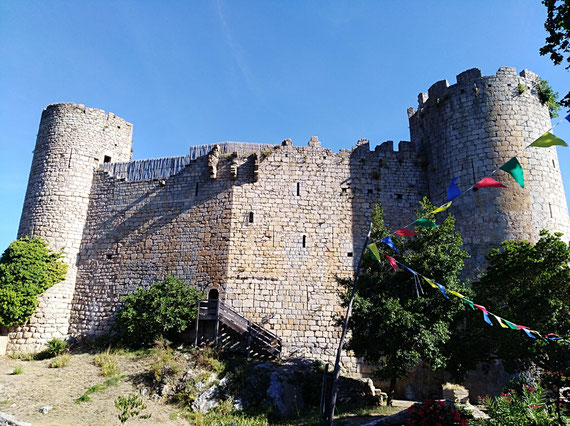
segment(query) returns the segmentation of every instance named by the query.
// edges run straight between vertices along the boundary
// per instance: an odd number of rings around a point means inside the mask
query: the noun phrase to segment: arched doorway
[[[217,289],[213,288],[209,290],[208,295],[208,300],[217,300],[219,297],[219,292]]]

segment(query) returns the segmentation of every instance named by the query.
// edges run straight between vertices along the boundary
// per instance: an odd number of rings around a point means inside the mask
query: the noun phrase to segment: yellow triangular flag
[[[435,285],[429,278],[425,277],[423,277],[425,281],[427,281],[433,288],[437,288],[439,287]]]
[[[458,297],[463,299],[464,297],[463,295],[455,291],[451,290],[447,290],[447,292],[452,294]]]
[[[564,146],[568,145],[561,139],[549,132],[547,132],[541,136],[528,146],[539,147],[550,147],[555,145]]]
[[[430,213],[433,214],[445,211],[446,210],[451,206],[452,202],[453,201],[449,201],[449,202],[439,207]]]
[[[502,322],[501,318],[496,315],[492,314],[500,325],[502,326],[500,327],[506,328],[510,328]]]

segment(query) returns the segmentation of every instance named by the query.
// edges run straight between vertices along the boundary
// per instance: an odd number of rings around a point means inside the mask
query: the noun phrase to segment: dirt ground
[[[141,414],[151,414],[149,419],[130,418],[127,424],[151,426],[156,424],[175,425],[189,425],[188,421],[179,415],[180,410],[174,405],[161,402],[149,397],[150,390],[142,381],[142,373],[148,370],[148,357],[137,357],[131,354],[117,356],[117,364],[120,370],[126,377],[115,385],[90,395],[91,400],[79,404],[74,401],[82,395],[92,386],[104,383],[108,378],[101,375],[101,369],[93,364],[94,355],[87,353],[73,354],[68,366],[61,368],[49,368],[50,359],[29,361],[18,360],[7,357],[0,357],[0,411],[13,415],[19,420],[38,425],[120,425],[118,411],[113,402],[120,396],[127,396],[141,393],[141,389],[146,387],[148,391],[142,398],[147,407]],[[384,416],[371,414],[343,417],[334,423],[345,426],[365,424]],[[41,414],[39,410],[46,405],[54,407],[46,414]],[[11,374],[17,366],[22,368],[22,374]],[[401,410],[395,407],[393,413]]]
[[[23,421],[29,422],[35,425],[121,425],[117,416],[119,412],[113,404],[117,396],[126,396],[138,393],[144,385],[140,383],[140,374],[145,370],[146,360],[137,359],[132,356],[122,356],[118,358],[118,365],[121,373],[127,375],[118,384],[91,395],[91,400],[78,404],[74,402],[91,386],[103,383],[107,379],[93,363],[93,354],[74,354],[69,364],[63,368],[48,368],[50,360],[34,361],[22,361],[0,356],[0,411],[8,413]],[[146,395],[142,398],[147,407],[143,414],[151,414],[150,419],[129,419],[128,424],[150,426],[155,424],[188,425],[184,418],[177,418],[178,410],[175,406],[154,401]],[[39,409],[44,406],[54,406],[47,414],[40,414]],[[16,376],[11,374],[16,366],[21,366],[24,371]]]

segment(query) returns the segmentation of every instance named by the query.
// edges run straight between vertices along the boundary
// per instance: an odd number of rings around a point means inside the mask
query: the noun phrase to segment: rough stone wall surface
[[[53,250],[63,250],[69,270],[66,280],[54,286],[39,298],[39,305],[35,314],[26,326],[11,329],[8,350],[39,350],[50,338],[68,335],[71,300],[74,294],[77,257],[85,223],[94,169],[107,158],[112,161],[130,161],[132,125],[111,113],[107,114],[102,110],[86,108],[82,105],[67,103],[50,105],[44,110],[40,124],[18,236],[38,236],[47,241]]]
[[[262,324],[283,339],[283,356],[310,357],[333,363],[340,332],[334,321],[342,311],[339,296],[340,287],[335,277],[351,278],[361,253],[373,206],[378,201],[384,207],[389,224],[397,224],[402,220],[410,220],[417,202],[425,192],[420,164],[417,156],[408,143],[401,144],[399,152],[393,152],[392,143],[386,143],[370,153],[368,141],[363,140],[353,149],[335,153],[323,148],[315,137],[305,147],[294,147],[287,143],[258,158],[258,182],[249,181],[256,161],[248,161],[238,175],[238,182],[233,191],[228,280],[222,296],[227,304],[248,318]],[[346,356],[343,360],[346,373],[356,373],[359,366],[356,359]]]
[[[482,77],[479,69],[472,69],[457,75],[457,84],[449,86],[446,80],[431,85],[428,94],[420,93],[418,110],[409,109],[411,140],[426,158],[428,191],[433,203],[445,203],[447,186],[453,177],[459,177],[458,184],[461,190],[465,190],[503,164],[551,127],[548,110],[539,100],[536,88],[537,76],[526,69],[518,77],[514,68],[502,67],[496,75]],[[507,185],[507,189],[486,189],[468,192],[456,200],[449,211],[457,217],[457,226],[464,237],[464,243],[471,256],[465,266],[476,275],[485,264],[484,255],[507,239],[523,239],[536,242],[539,229],[544,228],[564,232],[567,236],[570,229],[566,201],[555,148],[530,148],[517,156],[525,172],[525,189],[521,188],[506,172],[498,170],[493,177]],[[526,88],[521,94],[520,86]]]
[[[120,297],[133,291],[140,286],[146,287],[170,274],[204,289],[208,286],[221,286],[227,279],[227,263],[230,233],[231,184],[228,167],[221,168],[219,179],[210,180],[207,167],[207,157],[200,157],[189,164],[179,173],[166,179],[157,179],[131,182],[111,176],[105,171],[96,171],[89,209],[89,213],[80,251],[79,269],[76,292],[73,301],[72,323],[71,332],[80,334],[97,335],[108,331]]]

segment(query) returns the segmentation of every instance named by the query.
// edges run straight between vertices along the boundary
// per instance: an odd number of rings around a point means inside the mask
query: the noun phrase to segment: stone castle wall
[[[289,141],[260,157],[257,166],[258,181],[253,182],[249,179],[257,162],[247,161],[243,176],[240,172],[233,191],[228,280],[222,294],[227,304],[250,319],[263,324],[282,338],[285,356],[316,358],[329,362],[333,361],[340,333],[334,322],[342,311],[338,295],[340,288],[335,276],[350,279],[361,252],[372,209],[377,202],[381,202],[388,218],[388,224],[396,224],[401,220],[411,220],[415,206],[425,191],[420,163],[409,143],[400,144],[400,151],[393,151],[391,143],[386,143],[370,153],[368,141],[362,141],[353,149],[335,153],[323,148],[315,137],[305,147],[293,147]],[[356,359],[344,358],[346,370],[356,372]]]
[[[539,101],[536,88],[538,77],[526,69],[518,77],[514,68],[502,67],[496,75],[482,77],[479,69],[472,69],[457,75],[457,84],[450,86],[445,79],[430,86],[428,94],[420,93],[418,110],[408,109],[411,140],[426,158],[428,193],[434,204],[445,203],[447,187],[453,177],[459,176],[457,184],[461,190],[465,190],[503,164],[551,127],[548,109]],[[507,239],[537,240],[539,230],[543,228],[564,232],[566,236],[570,235],[567,206],[555,147],[549,148],[530,148],[517,157],[523,167],[525,176],[525,189],[521,188],[507,173],[500,170],[492,177],[507,185],[504,189],[471,190],[455,201],[449,211],[456,216],[458,229],[464,237],[464,245],[472,257],[465,264],[475,275],[485,264],[484,255]],[[525,88],[521,94],[520,85]]]
[[[39,299],[38,309],[27,325],[10,330],[9,350],[39,350],[50,338],[67,336],[69,327],[69,318],[77,271],[77,258],[85,224],[94,170],[104,161],[130,161],[132,125],[111,113],[74,104],[49,105],[43,112],[37,138],[18,236],[38,236],[47,241],[53,250],[63,250],[69,269],[66,280],[47,290]]]
[[[501,68],[496,76],[482,77],[478,69],[461,73],[455,86],[439,81],[421,96],[418,110],[409,109],[411,142],[401,142],[397,152],[389,141],[371,151],[367,140],[360,140],[353,149],[333,153],[313,137],[306,146],[295,147],[288,139],[279,146],[232,143],[192,148],[188,156],[130,162],[131,125],[113,115],[71,104],[49,106],[42,118],[19,235],[42,236],[55,250],[65,246],[71,274],[43,296],[37,313],[28,324],[13,331],[9,350],[35,350],[50,338],[69,334],[98,335],[108,331],[121,296],[173,274],[205,290],[216,287],[227,305],[282,337],[284,356],[304,356],[332,362],[340,331],[334,322],[341,310],[336,277],[350,278],[359,259],[373,206],[380,201],[388,226],[395,230],[411,222],[420,199],[427,194],[435,204],[443,203],[450,178],[460,176],[459,187],[465,189],[511,157],[549,128],[548,111],[537,99],[533,74],[525,70],[519,78],[512,68]],[[569,232],[568,215],[555,148],[527,151],[520,157],[528,187],[522,191],[506,173],[498,172],[496,177],[508,186],[507,190],[487,189],[463,195],[451,208],[473,259],[471,269],[479,265],[485,253],[507,238],[536,239],[539,227]],[[345,372],[358,372],[358,362],[347,353],[343,359]],[[99,166],[106,154],[114,163]],[[518,83],[530,88],[519,94]]]

